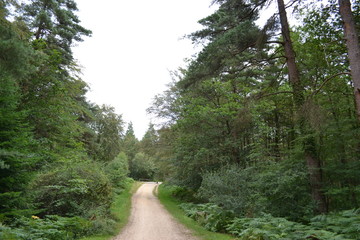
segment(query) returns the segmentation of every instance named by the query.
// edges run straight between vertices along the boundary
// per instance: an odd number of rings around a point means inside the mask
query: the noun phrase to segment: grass
[[[200,226],[197,222],[190,218],[186,216],[183,210],[179,208],[180,201],[176,200],[171,194],[172,192],[171,187],[163,186],[165,185],[160,185],[158,192],[158,197],[160,201],[165,207],[173,216],[177,220],[184,225],[194,233],[194,235],[204,240],[232,240],[236,239],[232,236],[225,234],[211,232]]]
[[[135,182],[131,184],[129,184],[129,185],[123,192],[115,197],[115,200],[111,208],[111,214],[115,217],[113,218],[118,219],[116,223],[116,232],[119,233],[123,227],[127,224],[129,216],[130,216],[131,208],[131,197],[142,184],[141,182]],[[114,235],[100,235],[98,236],[90,236],[80,239],[83,240],[108,240],[114,237]]]

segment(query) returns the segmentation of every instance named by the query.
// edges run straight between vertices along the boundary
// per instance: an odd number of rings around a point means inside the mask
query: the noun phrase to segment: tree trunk
[[[311,133],[306,131],[305,122],[305,117],[300,116],[298,125],[302,136],[304,139],[302,143],[307,166],[309,175],[309,178],[313,200],[317,203],[317,212],[322,213],[327,212],[327,207],[326,200],[325,196],[322,191],[322,177],[321,164],[318,158],[316,153],[315,140]],[[277,0],[280,18],[281,27],[284,44],[285,55],[287,60],[288,73],[289,81],[292,87],[293,91],[293,95],[295,106],[299,113],[304,103],[304,89],[301,82],[299,72],[296,63],[296,56],[294,52],[290,35],[290,31],[286,13],[285,5],[283,0]]]
[[[360,121],[360,52],[359,41],[352,12],[351,9],[351,5],[350,0],[339,0],[339,8],[341,17],[342,17],[344,29],[344,35],[346,42],[348,52],[348,56],[350,64],[351,74],[354,87],[354,92],[356,108],[356,113],[359,123]]]
[[[276,160],[277,161],[279,160],[281,156],[280,149],[280,138],[281,140],[280,131],[280,124],[279,111],[276,103],[276,107],[274,111],[274,115],[275,129],[274,146],[274,152]]]

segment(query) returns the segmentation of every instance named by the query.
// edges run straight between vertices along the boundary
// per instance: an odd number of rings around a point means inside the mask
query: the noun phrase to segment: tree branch
[[[284,45],[284,42],[282,41],[268,41],[265,43],[269,44],[274,43],[282,45]]]
[[[329,77],[330,78],[325,79],[323,83],[321,84],[319,88],[312,93],[310,97],[312,97],[317,94],[318,94],[320,90],[324,87],[324,85],[332,79],[338,76],[343,75],[351,75],[351,73],[349,72],[342,72],[338,73]]]
[[[262,98],[271,96],[281,94],[293,94],[293,91],[280,91],[282,92],[270,93],[263,95],[261,93],[254,97],[257,99],[261,99]]]

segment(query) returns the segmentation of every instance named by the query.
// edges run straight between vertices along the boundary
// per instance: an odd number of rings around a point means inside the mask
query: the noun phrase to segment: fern
[[[349,210],[337,213],[333,213],[328,215],[320,215],[312,219],[310,224],[306,225],[291,221],[284,218],[274,217],[269,214],[263,214],[262,216],[254,218],[243,218],[235,217],[233,212],[225,210],[218,206],[212,203],[200,204],[187,203],[179,205],[185,212],[187,216],[197,221],[207,229],[216,232],[226,232],[235,236],[240,240],[302,240],[306,239],[321,240],[360,240],[360,218],[359,214],[360,210]]]
[[[355,210],[348,210],[337,213],[333,213],[326,215],[321,215],[314,217],[311,221],[311,226],[317,229],[324,229],[344,236],[351,239],[360,239],[360,209]]]
[[[179,206],[185,211],[186,215],[195,220],[205,227],[207,229],[214,232],[226,232],[226,227],[234,217],[234,212],[225,210],[214,204],[209,203],[205,204],[196,204],[186,203]]]
[[[91,223],[87,220],[79,217],[66,218],[57,216],[48,216],[44,219],[40,219],[34,215],[32,218],[27,218],[23,217],[14,222],[12,227],[5,226],[0,224],[0,239],[13,240],[21,239],[22,240],[69,240],[76,239],[87,234],[91,227]]]

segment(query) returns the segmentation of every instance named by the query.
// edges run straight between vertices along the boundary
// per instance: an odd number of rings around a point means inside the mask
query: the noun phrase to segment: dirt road
[[[156,186],[156,183],[144,183],[134,195],[132,199],[132,207],[131,214],[128,225],[123,230],[114,240],[197,240],[196,238],[192,237],[190,231],[175,221],[170,214],[166,211],[157,198],[153,195],[153,191]]]

